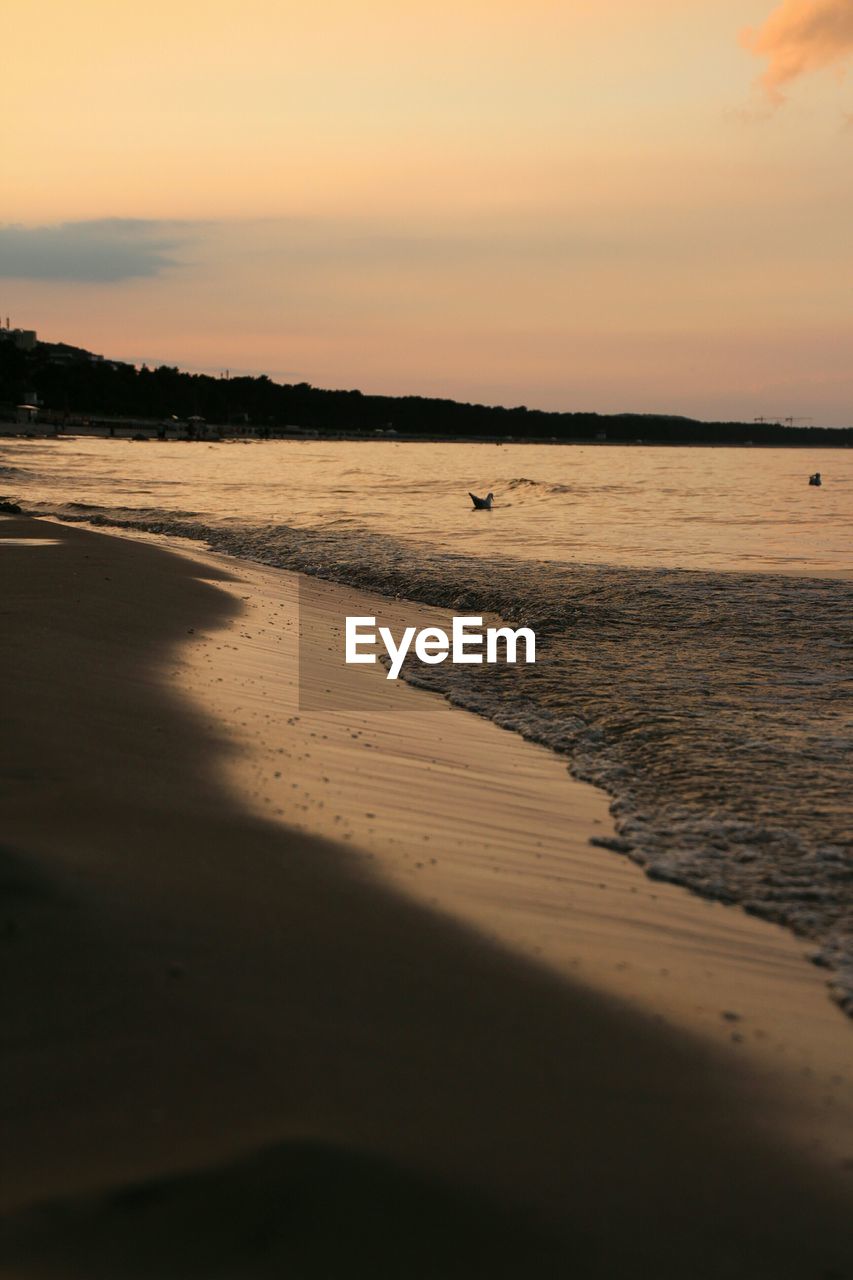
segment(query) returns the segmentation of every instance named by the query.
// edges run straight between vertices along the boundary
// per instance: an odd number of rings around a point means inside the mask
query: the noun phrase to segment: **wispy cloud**
[[[42,226],[0,225],[0,277],[5,278],[94,283],[113,283],[133,278],[156,276],[168,268],[179,264],[176,254],[188,239],[190,230],[187,224],[133,219],[99,219]]]
[[[784,0],[760,28],[744,30],[741,36],[744,46],[757,56],[767,59],[767,67],[759,82],[773,101],[783,100],[783,88],[802,75],[841,63],[853,53],[853,0]]]

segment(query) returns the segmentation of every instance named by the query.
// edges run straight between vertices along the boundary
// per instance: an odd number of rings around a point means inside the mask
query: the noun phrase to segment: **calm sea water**
[[[537,629],[536,667],[416,667],[403,673],[484,716],[568,755],[573,772],[610,792],[622,851],[655,875],[785,924],[816,943],[818,957],[833,970],[834,995],[853,1015],[853,858],[850,763],[853,758],[853,453],[842,451],[406,444],[383,442],[146,443],[73,439],[0,441],[0,491],[35,512],[202,539],[218,551],[468,613],[489,611]],[[493,512],[472,512],[467,490],[496,493]],[[822,471],[823,488],[808,487],[808,475]]]
[[[285,524],[296,527],[373,531],[474,556],[510,555],[527,560],[729,570],[853,571],[853,451],[441,444],[291,441],[246,443],[166,443],[74,438],[54,441],[27,440],[0,442],[0,490],[29,503],[84,503],[107,508],[193,512],[207,523]],[[493,513],[473,513],[467,490],[496,493]],[[812,471],[823,472],[823,488],[808,487]]]

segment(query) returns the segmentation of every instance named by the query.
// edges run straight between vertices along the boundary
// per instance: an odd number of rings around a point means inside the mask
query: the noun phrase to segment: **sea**
[[[784,925],[805,939],[811,959],[825,967],[833,998],[853,1016],[853,451],[843,450],[405,442],[396,440],[144,441],[61,437],[0,439],[0,494],[35,514],[201,540],[216,551],[462,612],[494,614],[537,631],[537,664],[529,667],[406,667],[405,677],[564,755],[573,773],[609,792],[618,835],[609,848],[642,864],[646,873]],[[468,493],[495,493],[492,511],[474,511]]]

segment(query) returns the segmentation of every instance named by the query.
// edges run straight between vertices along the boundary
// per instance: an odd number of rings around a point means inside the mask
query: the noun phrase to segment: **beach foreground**
[[[483,918],[476,929],[437,910],[322,833],[299,831],[242,794],[237,774],[247,767],[244,743],[199,699],[186,696],[183,664],[188,648],[239,619],[239,600],[210,581],[229,573],[137,542],[13,518],[0,524],[0,538],[57,538],[57,545],[0,548],[3,608],[2,859],[2,1212],[0,1276],[542,1276],[841,1277],[853,1263],[849,1170],[840,1151],[809,1153],[783,1122],[790,1099],[725,1047],[598,986],[570,979],[553,957],[525,956]],[[298,725],[291,762],[283,756],[278,771],[298,770]],[[239,627],[227,660],[240,670]],[[833,1049],[807,1069],[826,1070]],[[839,1043],[849,1030],[836,1009]],[[841,1096],[823,1089],[830,1111]]]

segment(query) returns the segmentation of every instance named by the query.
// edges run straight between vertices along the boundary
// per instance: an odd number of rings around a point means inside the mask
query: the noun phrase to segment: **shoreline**
[[[335,1262],[345,1274],[401,1275],[401,1267],[422,1275],[518,1274],[520,1255],[542,1276],[555,1260],[588,1276],[769,1276],[810,1276],[853,1259],[844,1168],[784,1136],[780,1122],[789,1104],[766,1079],[707,1042],[527,957],[384,883],[345,847],[259,816],[232,780],[247,764],[245,741],[184,682],[188,659],[219,687],[203,646],[237,642],[226,660],[237,679],[252,649],[242,637],[241,567],[197,563],[139,542],[56,525],[58,546],[0,548],[4,606],[15,618],[4,639],[8,718],[0,755],[13,785],[3,800],[7,912],[2,1107],[9,1184],[3,1188],[0,1274],[68,1275],[74,1267],[128,1276],[140,1237],[164,1264],[180,1250],[184,1274],[210,1274],[204,1241],[228,1239],[221,1274],[244,1277],[294,1258],[299,1231],[283,1210],[281,1186],[311,1188],[317,1229],[339,1219],[354,1181],[333,1174],[348,1151],[379,1206],[399,1197],[416,1237],[436,1221],[468,1224],[447,1254],[416,1272],[411,1254],[388,1256],[382,1230],[346,1227]],[[259,1258],[232,1229],[235,1210],[250,1192],[253,1205],[261,1192],[273,1243]],[[197,1192],[218,1177],[221,1211],[200,1240]],[[41,523],[4,519],[0,537],[36,537]],[[154,1200],[113,1198],[154,1179]],[[320,1179],[306,1171],[305,1143],[322,1166]],[[251,1151],[285,1151],[260,1162],[244,1162]],[[33,1219],[28,1211],[47,1201],[62,1205]],[[518,1227],[515,1253],[506,1244],[510,1222]],[[519,740],[468,716],[512,745]],[[308,1234],[306,1257],[324,1251]]]
[[[124,434],[110,433],[108,425],[101,429],[55,428],[50,424],[31,424],[44,430],[2,430],[18,424],[0,422],[0,439],[23,439],[70,440],[74,439],[131,440],[168,444],[176,441],[203,444],[221,443],[288,442],[344,441],[353,443],[372,442],[462,444],[471,445],[596,447],[738,449],[798,449],[811,452],[853,448],[849,441],[834,443],[830,440],[818,443],[775,441],[714,441],[625,439],[601,440],[594,436],[562,439],[551,436],[536,436],[440,434],[396,432],[392,434],[374,431],[274,430],[267,436],[260,427],[254,432],[240,434],[223,425],[210,424],[212,435],[171,435],[162,440],[158,435],[158,428],[150,423],[118,422],[114,426]],[[850,427],[825,427],[818,430],[846,432]]]
[[[178,518],[142,519],[85,513],[79,519],[119,534],[175,538],[194,554],[201,543],[224,555],[223,563],[256,563],[371,592],[384,612],[389,598],[403,598],[410,610],[461,608],[517,625],[534,623],[541,646],[535,676],[521,668],[507,681],[495,667],[472,679],[467,668],[403,668],[403,677],[570,759],[574,773],[612,796],[622,850],[657,880],[679,884],[707,899],[740,904],[759,917],[786,926],[815,956],[840,1007],[853,1012],[853,926],[843,888],[843,812],[847,787],[843,761],[836,751],[844,679],[839,660],[853,599],[839,576],[533,562],[410,554],[403,542],[376,533],[366,538],[285,526],[211,526]],[[810,882],[803,891],[803,858],[808,860]]]
[[[168,544],[204,571],[234,576],[220,585],[242,610],[223,630],[195,637],[174,669],[184,688],[213,714],[237,749],[229,755],[222,777],[254,812],[314,836],[342,841],[390,886],[418,902],[450,915],[517,953],[695,1035],[738,1064],[745,1057],[768,1085],[797,1098],[798,1132],[842,1159],[853,1143],[853,1079],[849,1077],[850,1023],[830,997],[825,973],[807,958],[807,941],[730,905],[696,896],[683,887],[648,878],[640,866],[607,846],[617,837],[608,794],[570,774],[567,758],[410,682],[387,682],[381,666],[357,670],[313,657],[331,641],[340,651],[343,616],[378,613],[396,631],[406,625],[448,627],[450,613],[207,551],[177,539]],[[828,1119],[825,1088],[834,1094]]]

